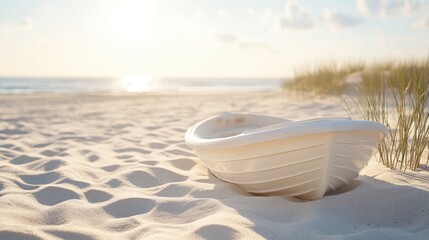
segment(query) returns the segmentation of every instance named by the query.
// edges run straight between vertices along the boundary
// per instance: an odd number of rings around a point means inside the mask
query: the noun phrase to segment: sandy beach
[[[225,111],[261,113],[292,119],[305,119],[319,117],[348,117],[347,113],[330,98],[310,100],[291,96],[286,92],[255,93],[214,93],[82,94],[58,95],[52,94],[0,95],[0,239],[429,239],[429,170],[420,168],[415,172],[391,171],[372,158],[359,177],[350,184],[316,201],[303,201],[292,197],[276,196],[268,197],[252,195],[232,184],[221,181],[208,171],[184,141],[184,133],[194,123],[205,118]]]

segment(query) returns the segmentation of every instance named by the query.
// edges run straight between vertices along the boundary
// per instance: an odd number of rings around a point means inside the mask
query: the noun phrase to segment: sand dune
[[[210,174],[183,140],[184,133],[192,124],[206,117],[225,111],[242,111],[275,115],[286,118],[299,119],[318,117],[348,116],[337,104],[327,98],[310,101],[288,97],[286,93],[236,94],[157,94],[135,95],[42,95],[0,96],[0,239],[256,239],[426,239],[429,235],[429,171],[421,169],[417,172],[400,173],[388,170],[373,159],[357,180],[318,201],[305,202],[295,198],[279,196],[271,197],[254,196],[231,184],[222,181]]]

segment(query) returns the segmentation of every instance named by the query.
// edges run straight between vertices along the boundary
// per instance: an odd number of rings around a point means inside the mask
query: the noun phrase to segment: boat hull
[[[327,191],[334,190],[349,183],[358,176],[360,171],[377,151],[378,141],[384,137],[383,131],[378,131],[361,129],[360,131],[354,129],[349,131],[345,130],[320,132],[315,134],[306,134],[284,138],[278,137],[271,140],[229,147],[200,147],[190,144],[207,168],[216,176],[222,180],[236,184],[248,192],[263,195],[279,195],[294,196],[304,199],[313,200],[322,198]]]

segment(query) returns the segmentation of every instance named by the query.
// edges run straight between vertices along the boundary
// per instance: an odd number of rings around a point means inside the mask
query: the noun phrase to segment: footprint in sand
[[[128,198],[120,200],[119,200],[108,205],[102,208],[107,212],[107,213],[116,218],[124,218],[137,215],[142,214],[148,213],[150,211],[155,207],[156,203],[154,200],[142,198]]]
[[[107,172],[112,172],[116,170],[121,166],[117,164],[113,164],[115,165],[111,165],[100,168]]]
[[[129,123],[117,123],[119,124],[115,124],[110,127],[117,129],[120,129],[128,127],[130,127],[134,126],[133,124]]]
[[[112,188],[116,188],[121,186],[122,184],[123,183],[119,180],[117,179],[113,179],[106,183],[108,185]]]
[[[49,161],[42,165],[42,168],[46,171],[51,171],[57,169],[62,166],[66,164],[63,161],[59,160],[52,160],[50,161]]]
[[[24,164],[35,161],[39,159],[40,159],[40,158],[28,156],[26,155],[21,155],[17,157],[12,159],[10,162],[13,164],[18,165]]]
[[[150,166],[154,166],[160,162],[158,161],[145,160],[143,161],[139,161],[138,163]]]
[[[9,159],[16,157],[17,154],[13,152],[4,150],[0,150],[0,160],[4,160]]]
[[[147,143],[141,142],[140,145],[147,148],[152,149],[163,149],[167,147],[168,145],[164,143],[160,142],[151,142]]]
[[[48,157],[52,157],[57,155],[58,153],[58,152],[50,150],[45,150],[39,153],[41,154]]]
[[[123,160],[132,158],[133,156],[134,155],[130,155],[124,154],[126,155],[120,155],[116,156],[116,158],[121,159]]]
[[[70,184],[82,189],[87,187],[91,184],[81,181],[75,180],[68,178],[67,178],[63,180],[58,183],[63,183]]]
[[[87,158],[90,162],[94,162],[100,159],[101,158],[97,155],[93,154],[88,157]]]
[[[144,171],[135,171],[130,173],[125,176],[126,179],[134,185],[138,187],[144,188],[148,188],[158,186],[170,182],[179,182],[183,181],[187,179],[187,177],[162,168],[152,168],[152,174]]]
[[[48,173],[44,173],[35,175],[18,175],[25,183],[35,185],[48,184],[54,182],[63,176],[56,172],[46,172]]]
[[[215,224],[210,224],[212,225],[207,225],[200,228],[196,231],[196,235],[197,234],[203,238],[209,240],[226,239],[224,240],[232,239],[236,239],[239,233],[239,232],[234,229],[230,228],[231,227]]]
[[[36,236],[23,233],[19,232],[7,231],[8,230],[4,231],[0,231],[0,239],[5,239],[22,240],[40,240],[43,239]]]
[[[88,202],[93,203],[103,202],[106,201],[110,200],[113,196],[112,194],[99,190],[92,189],[84,193],[86,198],[87,198]]]
[[[60,153],[56,156],[63,157],[70,156],[70,154],[66,152],[62,152]]]
[[[26,134],[29,132],[17,129],[3,129],[5,130],[0,130],[0,134],[13,135],[19,135]]]
[[[90,162],[94,162],[100,159],[100,157],[98,155],[94,154],[92,154],[88,156],[85,155],[89,155],[87,154],[91,153],[91,151],[86,149],[82,149],[84,150],[80,150],[79,152],[81,155],[86,157]]]
[[[52,144],[52,142],[48,142],[46,143],[42,143],[33,145],[33,147],[38,148],[40,148],[48,146]]]
[[[0,145],[1,148],[10,149],[16,151],[24,152],[22,151],[24,150],[20,147],[13,144],[2,144],[4,145]]]
[[[164,168],[155,167],[151,169],[154,175],[157,179],[163,179],[161,180],[165,183],[174,182],[180,182],[185,181],[188,177],[177,173],[173,171],[168,170]]]
[[[123,153],[132,152],[144,154],[148,154],[152,152],[152,151],[145,150],[140,148],[132,147],[128,148],[124,148],[118,149],[115,150],[116,153]]]
[[[45,205],[52,206],[68,200],[75,199],[80,199],[80,196],[75,192],[71,190],[65,188],[49,186],[34,193],[34,195],[39,203]]]
[[[149,126],[144,129],[146,129],[152,131],[153,130],[157,130],[163,127],[157,126]]]
[[[152,142],[148,144],[149,148],[154,149],[163,149],[167,147],[168,145],[164,143],[156,142]]]
[[[41,154],[47,156],[47,157],[51,157],[55,156],[60,155],[65,151],[68,149],[65,148],[56,148],[52,149],[48,149],[41,152]]]
[[[128,174],[125,176],[125,180],[126,179],[134,185],[141,188],[147,188],[156,186],[160,185],[159,180],[155,177],[149,173],[142,171],[135,171]]]
[[[13,183],[17,185],[20,189],[27,190],[34,190],[40,187],[41,186],[29,185],[25,184],[18,181],[13,181]]]
[[[157,193],[155,195],[162,197],[183,197],[190,193],[192,188],[188,186],[181,186],[176,184],[172,184],[168,186],[167,186]]]
[[[190,159],[184,158],[180,159],[171,160],[170,162],[173,166],[182,170],[189,170],[193,168],[196,164],[196,162]]]
[[[4,144],[0,145],[0,148],[4,148],[9,149],[13,148],[15,145],[11,144],[7,143],[9,144]]]

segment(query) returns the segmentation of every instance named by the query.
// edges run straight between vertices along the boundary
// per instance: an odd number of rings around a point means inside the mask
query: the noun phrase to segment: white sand
[[[257,94],[212,94],[207,96],[195,94],[157,95],[74,95],[62,96],[48,95],[0,96],[0,239],[176,239],[404,239],[429,239],[429,170],[403,173],[388,170],[373,159],[359,178],[344,188],[317,201],[306,202],[282,196],[264,197],[251,195],[231,184],[223,182],[209,173],[183,141],[183,134],[194,122],[223,111],[242,111],[275,115],[293,119],[303,119],[317,117],[346,116],[339,106],[329,100],[306,101],[288,99],[285,93],[261,93]]]

